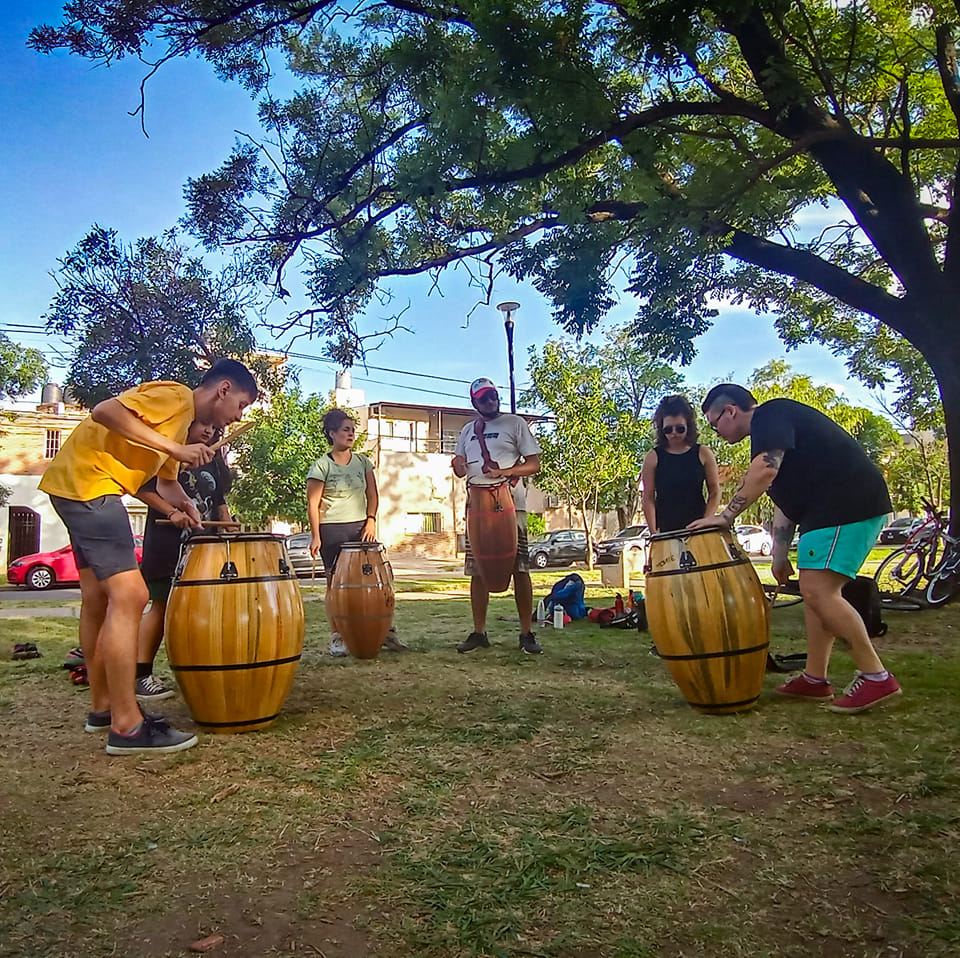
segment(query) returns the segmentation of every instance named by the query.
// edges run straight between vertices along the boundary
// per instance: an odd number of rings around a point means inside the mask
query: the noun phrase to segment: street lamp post
[[[514,326],[513,313],[520,308],[520,303],[508,301],[497,304],[497,309],[504,313],[504,323],[507,342],[510,395],[510,412],[516,414],[516,408],[513,338]]]

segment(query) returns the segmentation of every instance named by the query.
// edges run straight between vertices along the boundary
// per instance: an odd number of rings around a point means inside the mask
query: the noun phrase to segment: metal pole
[[[513,346],[514,322],[512,315],[512,311],[508,311],[504,322],[507,341],[510,395],[510,412],[516,414],[515,378],[514,367],[514,350]]]

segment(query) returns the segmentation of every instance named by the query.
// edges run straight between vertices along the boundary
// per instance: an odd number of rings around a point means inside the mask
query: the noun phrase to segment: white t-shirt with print
[[[512,414],[502,414],[495,419],[485,421],[484,438],[490,457],[500,468],[507,469],[513,467],[522,458],[540,454],[541,450],[527,423],[522,417]],[[483,455],[475,430],[475,419],[464,426],[460,434],[455,452],[466,460],[467,484],[495,484],[504,480],[488,477],[483,474]],[[526,501],[524,481],[520,481],[512,489],[515,505],[518,511],[525,511]]]

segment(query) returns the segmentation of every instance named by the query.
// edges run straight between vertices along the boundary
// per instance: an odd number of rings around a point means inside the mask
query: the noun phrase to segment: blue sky
[[[7,0],[0,8],[0,139],[0,328],[12,323],[38,326],[55,288],[49,273],[94,223],[115,228],[126,243],[173,226],[184,211],[182,188],[188,177],[211,171],[228,155],[238,132],[257,133],[255,106],[240,87],[219,81],[203,60],[169,62],[147,85],[146,138],[130,112],[139,104],[139,83],[147,68],[131,59],[107,69],[64,54],[41,56],[26,49],[25,40],[31,26],[59,20],[61,5],[57,0]],[[371,364],[467,381],[484,374],[504,384],[508,377],[502,317],[492,305],[474,308],[477,298],[462,273],[448,272],[438,294],[423,277],[411,278],[394,284],[395,301],[381,315],[410,303],[403,320],[414,332],[397,334],[368,358]],[[743,310],[725,309],[712,331],[700,339],[698,359],[683,372],[688,381],[705,383],[728,377],[743,381],[754,368],[785,352],[767,319]],[[354,385],[365,390],[367,399],[462,405],[466,388],[453,383],[354,368]],[[549,306],[535,290],[504,280],[496,285],[494,303],[511,298],[523,304],[516,316],[517,379],[522,385],[527,347],[562,333],[550,318]],[[843,363],[821,347],[808,346],[788,354],[793,367],[842,389],[853,401],[871,403],[867,392],[849,378]],[[302,385],[310,392],[332,388],[334,370],[321,362],[299,362]],[[51,343],[44,335],[7,332],[14,340],[50,351]],[[632,316],[635,304],[626,296],[606,322],[624,322]],[[299,339],[293,350],[319,355],[321,344]],[[375,309],[369,317],[368,332],[379,317]],[[262,337],[263,345],[283,346]]]

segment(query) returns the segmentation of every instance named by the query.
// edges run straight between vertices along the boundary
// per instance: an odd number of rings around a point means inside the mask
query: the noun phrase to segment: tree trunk
[[[960,536],[960,344],[954,336],[949,344],[943,343],[935,359],[931,361],[931,366],[936,377],[942,402],[945,420],[950,484],[949,499],[950,518],[949,533],[953,536]],[[935,355],[931,352],[926,355]]]
[[[582,525],[587,539],[586,546],[587,549],[586,560],[587,569],[592,571],[594,567],[593,558],[593,547],[592,549],[593,539],[591,529],[591,525],[587,517],[587,505],[585,501],[581,501],[580,508]]]

